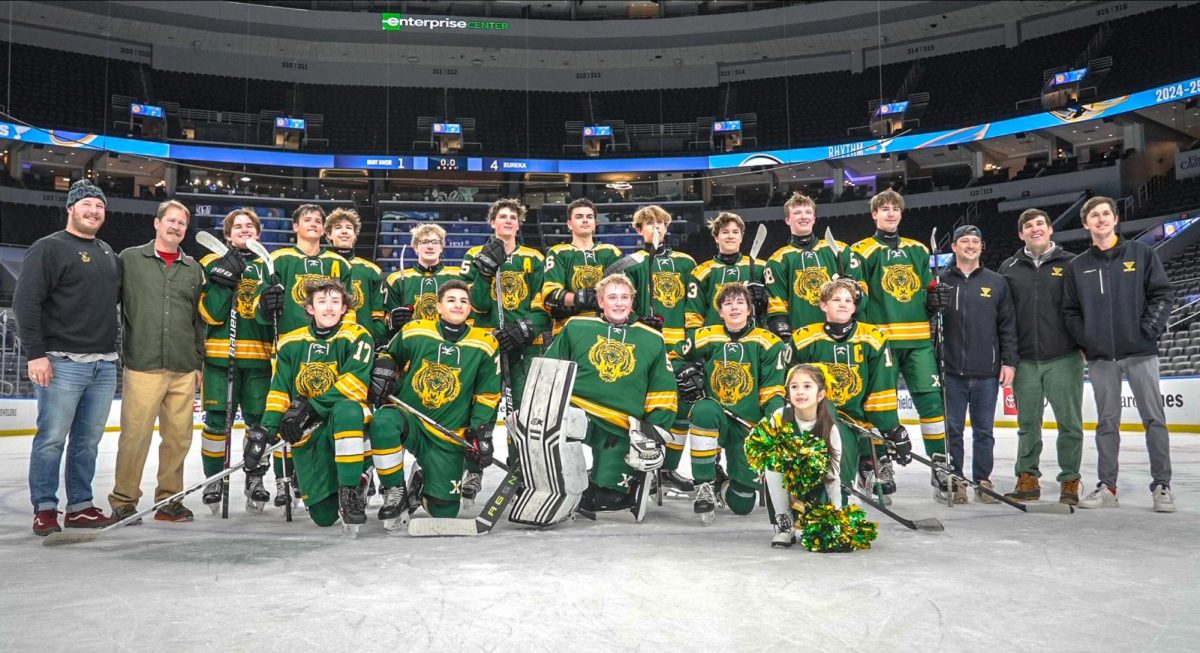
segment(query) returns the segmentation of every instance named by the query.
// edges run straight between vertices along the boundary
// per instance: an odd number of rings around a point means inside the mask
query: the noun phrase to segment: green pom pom
[[[811,552],[846,552],[871,548],[869,543],[877,538],[877,524],[868,520],[862,510],[855,505],[842,509],[827,504],[812,508],[801,515],[799,526],[801,544]]]

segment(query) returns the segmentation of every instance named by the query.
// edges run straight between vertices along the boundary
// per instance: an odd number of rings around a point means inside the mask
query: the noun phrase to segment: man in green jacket
[[[193,405],[204,355],[206,327],[197,311],[205,279],[201,265],[178,247],[186,234],[190,213],[184,205],[173,200],[160,203],[154,220],[155,240],[141,246],[128,248],[119,255],[123,266],[121,304],[123,331],[123,397],[114,489],[108,498],[117,517],[124,518],[136,512],[141,493],[140,484],[156,419],[160,428],[158,479],[154,501],[159,502],[183,489],[183,462],[190,448],[193,429]],[[177,522],[192,520],[192,513],[178,500],[157,510],[156,520]]]

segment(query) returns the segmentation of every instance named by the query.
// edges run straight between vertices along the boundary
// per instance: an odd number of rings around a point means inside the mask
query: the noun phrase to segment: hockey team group
[[[501,517],[539,528],[626,509],[642,522],[654,498],[688,496],[700,523],[710,524],[719,512],[768,514],[775,546],[837,552],[868,548],[878,532],[857,501],[913,529],[940,530],[937,519],[910,520],[890,510],[895,464],[929,466],[933,497],[948,507],[976,499],[1036,513],[1117,506],[1116,453],[1120,380],[1128,378],[1147,428],[1154,510],[1173,512],[1168,435],[1158,394],[1157,345],[1173,299],[1164,270],[1151,248],[1116,236],[1115,205],[1105,197],[1092,198],[1080,213],[1092,246],[1076,258],[1051,241],[1050,216],[1030,208],[1015,227],[1026,245],[995,272],[982,267],[983,233],[973,225],[958,226],[948,241],[955,258],[939,275],[926,244],[898,235],[905,201],[888,189],[871,198],[875,234],[851,245],[814,231],[816,204],[798,193],[782,209],[790,240],[765,260],[758,258],[768,227],[760,224],[746,255],[747,226],[737,214],[722,212],[708,223],[718,253],[702,264],[670,245],[671,215],[659,206],[643,206],[632,217],[645,245],[632,255],[596,241],[597,207],[583,198],[567,207],[571,240],[539,252],[518,242],[526,210],[517,200],[497,200],[486,215],[494,235],[452,268],[441,261],[447,233],[435,223],[420,223],[411,230],[412,266],[388,275],[353,251],[362,224],[354,210],[302,205],[292,215],[296,244],[268,253],[259,242],[262,224],[251,209],[233,210],[223,220],[223,240],[201,231],[196,240],[211,252],[196,263],[177,248],[190,214],[179,202],[164,202],[155,218],[155,242],[116,255],[95,236],[104,214],[104,193],[79,181],[68,198],[68,227],[30,247],[14,303],[40,410],[29,474],[36,532],[50,544],[84,541],[149,515],[164,521],[191,521],[181,498],[196,490],[214,513],[228,514],[231,476],[242,469],[247,511],[260,511],[271,501],[291,518],[302,502],[312,522],[354,533],[367,522],[367,499],[378,492],[383,528],[419,536],[486,534]],[[91,504],[96,445],[85,415],[63,425],[47,414],[77,366],[116,361],[115,346],[93,345],[75,324],[59,333],[57,313],[74,292],[103,301],[92,256],[110,258],[122,280],[118,298],[125,327],[122,426],[110,517]],[[1020,425],[1015,488],[1003,495],[992,485],[992,423],[999,386],[1014,386]],[[191,443],[190,398],[187,429],[167,426],[170,396],[202,388],[204,480],[184,487],[181,468]],[[1085,361],[1101,417],[1096,434],[1100,483],[1080,498],[1081,410]],[[152,508],[139,511],[140,481],[150,439],[126,428],[140,413],[161,421],[159,485]],[[1058,422],[1059,502],[1040,502],[1041,424],[1047,399]],[[924,456],[915,451],[896,410],[900,375],[919,415]],[[67,449],[67,531],[58,526],[57,468]],[[153,308],[128,284],[138,266],[162,295]],[[130,332],[159,330],[159,352],[131,352]],[[171,336],[170,307],[190,308],[195,331]],[[230,436],[238,407],[246,427],[242,460],[231,460]],[[492,434],[498,418],[505,420],[509,455],[497,460]],[[78,403],[78,414],[98,414],[95,378]],[[489,465],[506,474],[490,497],[479,497]],[[161,392],[135,392],[160,370],[170,372]],[[964,472],[964,421],[972,420],[972,461]],[[273,466],[274,496],[263,480]]]

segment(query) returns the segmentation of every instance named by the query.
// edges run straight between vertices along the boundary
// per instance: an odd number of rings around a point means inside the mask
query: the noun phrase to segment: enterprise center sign
[[[432,17],[428,18],[406,17],[400,13],[382,13],[382,30],[389,31],[397,31],[409,28],[432,30],[481,30],[502,31],[510,29],[510,24],[506,22],[481,20],[462,20],[444,17]]]

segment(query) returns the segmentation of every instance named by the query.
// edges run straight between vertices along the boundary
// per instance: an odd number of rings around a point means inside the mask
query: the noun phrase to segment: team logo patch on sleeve
[[[462,386],[460,378],[461,370],[446,365],[441,363],[424,360],[421,366],[413,376],[411,384],[424,406],[432,410],[439,408],[451,402],[459,396]]]
[[[920,289],[920,281],[910,265],[900,263],[900,265],[883,266],[883,274],[881,284],[884,291],[901,303],[907,303],[912,300]]]
[[[596,368],[601,380],[610,383],[614,382],[632,373],[636,364],[634,356],[634,345],[628,345],[622,342],[597,335],[597,341],[588,351],[588,360]]]

